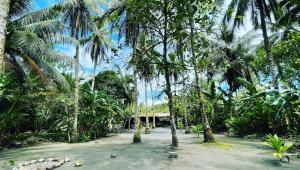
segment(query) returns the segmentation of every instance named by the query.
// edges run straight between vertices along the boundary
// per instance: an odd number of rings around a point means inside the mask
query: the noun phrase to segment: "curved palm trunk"
[[[135,122],[135,128],[134,132],[133,143],[141,143],[141,137],[139,129],[139,121],[138,104],[138,90],[137,83],[138,79],[137,77],[137,73],[138,72],[134,71],[134,106]]]
[[[203,126],[204,134],[204,142],[215,142],[212,130],[209,123],[204,104],[203,103],[202,91],[199,76],[199,72],[197,66],[196,60],[194,52],[194,23],[192,18],[190,18],[190,22],[191,40],[191,49],[192,57],[194,68],[196,83],[196,89],[198,94],[199,100],[200,109]]]
[[[167,46],[168,34],[167,36],[168,28],[168,5],[168,0],[164,0],[164,11],[163,9],[164,17],[164,27],[163,46],[163,68],[165,72],[166,87],[165,91],[168,97],[168,103],[171,120],[170,121],[171,125],[172,143],[172,148],[174,148],[178,147],[178,139],[176,133],[176,128],[174,114],[173,95],[172,95],[170,79],[170,74],[168,61],[167,54]]]
[[[150,133],[149,120],[148,114],[148,110],[146,109],[148,109],[148,105],[147,92],[147,83],[146,79],[144,80],[145,86],[145,105],[146,119],[146,125],[145,132],[146,134]]]
[[[5,45],[6,31],[8,16],[9,12],[10,0],[0,0],[0,75],[2,75],[4,70],[5,62],[4,64],[5,49]]]
[[[270,69],[271,76],[272,78],[272,82],[274,86],[274,87],[277,91],[279,88],[278,79],[277,81],[276,72],[276,65],[272,56],[270,46],[269,39],[267,31],[265,18],[266,18],[262,0],[258,0],[258,6],[260,14],[261,24],[261,26],[263,34],[264,42],[264,46],[266,53],[268,59],[271,64]]]

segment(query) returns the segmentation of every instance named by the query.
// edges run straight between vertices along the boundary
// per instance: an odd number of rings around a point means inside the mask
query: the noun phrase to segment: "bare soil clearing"
[[[131,144],[132,140],[133,134],[125,133],[91,142],[74,144],[60,143],[43,144],[43,145],[17,149],[11,149],[0,153],[0,169],[12,169],[13,166],[2,166],[4,162],[8,162],[10,160],[14,160],[16,165],[20,163],[41,158],[60,157],[68,157],[72,159],[57,170],[70,170],[74,169],[83,170],[97,170],[101,169],[110,170],[117,170],[122,169],[126,170],[169,169],[185,169],[189,170],[194,169],[226,169],[230,170],[235,169],[241,170],[254,169],[260,170],[267,169],[300,169],[300,160],[293,156],[290,164],[281,163],[274,158],[270,149],[262,143],[238,138],[229,138],[222,135],[215,135],[217,143],[213,144],[199,144],[203,139],[198,139],[196,134],[184,134],[184,131],[178,131],[179,144],[178,153],[178,159],[169,159],[168,156],[170,151],[169,146],[171,139],[170,130],[163,128],[152,129],[151,134],[142,134],[142,144]],[[75,168],[74,164],[76,160],[80,160],[84,165]],[[111,158],[111,154],[116,154],[117,158]]]

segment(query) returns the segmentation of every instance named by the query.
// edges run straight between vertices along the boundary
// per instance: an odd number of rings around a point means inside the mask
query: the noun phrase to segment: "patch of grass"
[[[211,143],[199,143],[201,144],[208,147],[216,147],[226,150],[230,150],[231,146],[232,147],[234,146],[231,144],[220,142],[215,142]]]

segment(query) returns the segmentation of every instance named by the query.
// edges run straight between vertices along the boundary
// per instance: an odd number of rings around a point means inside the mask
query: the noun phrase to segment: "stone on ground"
[[[115,154],[111,154],[110,158],[111,157],[112,158],[116,158],[118,156]]]
[[[176,152],[169,152],[169,156],[167,157],[172,158],[178,158],[178,153]]]
[[[82,162],[79,160],[78,159],[75,163],[75,167],[77,167],[82,166]]]

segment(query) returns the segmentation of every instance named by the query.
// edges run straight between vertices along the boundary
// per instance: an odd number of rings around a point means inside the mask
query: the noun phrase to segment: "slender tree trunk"
[[[147,93],[147,80],[146,79],[144,80],[145,86],[145,106],[146,120],[146,124],[145,133],[148,134],[150,133],[149,121],[148,112],[148,101],[147,96],[148,98]]]
[[[79,101],[79,80],[80,82],[79,73],[79,45],[76,46],[75,67],[75,81],[74,98],[74,105],[73,122],[73,127],[72,138],[72,142],[74,142],[78,141],[79,134],[78,133],[78,119]]]
[[[184,94],[184,115],[185,129],[185,133],[188,133],[186,134],[190,133],[189,125],[188,125],[187,110],[187,99],[186,95],[187,91],[185,85],[184,86],[184,91],[185,89]]]
[[[279,86],[276,74],[276,65],[274,61],[273,57],[271,53],[271,51],[268,34],[267,31],[265,18],[266,18],[262,0],[259,0],[257,4],[258,4],[259,12],[260,12],[261,26],[263,34],[264,42],[264,46],[266,53],[268,59],[271,65],[270,66],[270,71],[272,79],[272,82],[275,89],[278,90],[279,88]]]
[[[76,46],[76,53],[74,59],[75,57],[75,81],[74,98],[74,105],[73,122],[73,127],[72,138],[72,142],[74,142],[78,141],[79,136],[78,131],[78,120],[79,102],[79,95],[80,87],[79,82],[80,84],[79,69],[79,60],[80,48],[79,44],[77,45]],[[75,29],[75,38],[78,42],[79,40],[79,22],[80,12],[78,12],[77,15]]]
[[[197,66],[196,57],[194,53],[194,22],[192,18],[190,18],[190,22],[191,40],[191,49],[192,57],[194,68],[196,83],[196,89],[198,94],[200,107],[202,121],[203,125],[204,134],[204,142],[214,142],[214,138],[213,133],[211,128],[207,117],[203,99],[202,95],[202,91],[199,76],[199,72]]]
[[[3,74],[5,65],[4,61],[5,53],[5,44],[6,32],[8,17],[9,14],[10,0],[0,0],[0,77]]]
[[[130,132],[130,128],[132,128],[130,126],[131,122],[131,118],[129,118],[128,121],[128,132]]]
[[[153,110],[154,106],[154,100],[153,93],[152,84],[150,80],[151,95],[152,101],[151,111],[153,115],[153,123],[152,128],[155,128],[156,127],[155,120],[155,114]]]
[[[134,106],[135,122],[135,128],[134,132],[133,143],[141,143],[141,137],[139,129],[139,120],[138,103],[138,92],[137,73],[138,72],[134,71]]]
[[[212,64],[209,64],[207,70],[207,79],[208,83],[210,86],[210,100],[213,104],[212,110],[210,115],[210,119],[213,120],[215,115],[216,105],[215,97],[216,98],[215,82],[213,79],[214,75],[213,68]]]
[[[167,34],[168,30],[168,0],[164,0],[164,12],[163,10],[164,16],[164,27],[163,46],[163,65],[165,73],[166,87],[166,89],[165,90],[168,97],[168,103],[171,120],[170,121],[171,125],[172,143],[172,148],[174,148],[178,147],[178,139],[176,133],[176,127],[175,123],[174,112],[173,97],[171,89],[170,76],[169,66],[167,52],[167,44],[168,36]]]
[[[94,92],[95,85],[96,73],[97,62],[98,61],[94,60],[94,64],[93,73],[93,77],[92,82],[91,91]]]
[[[230,88],[229,90],[228,99],[229,114],[229,118],[232,118],[233,116],[232,100],[233,96],[233,92]]]

